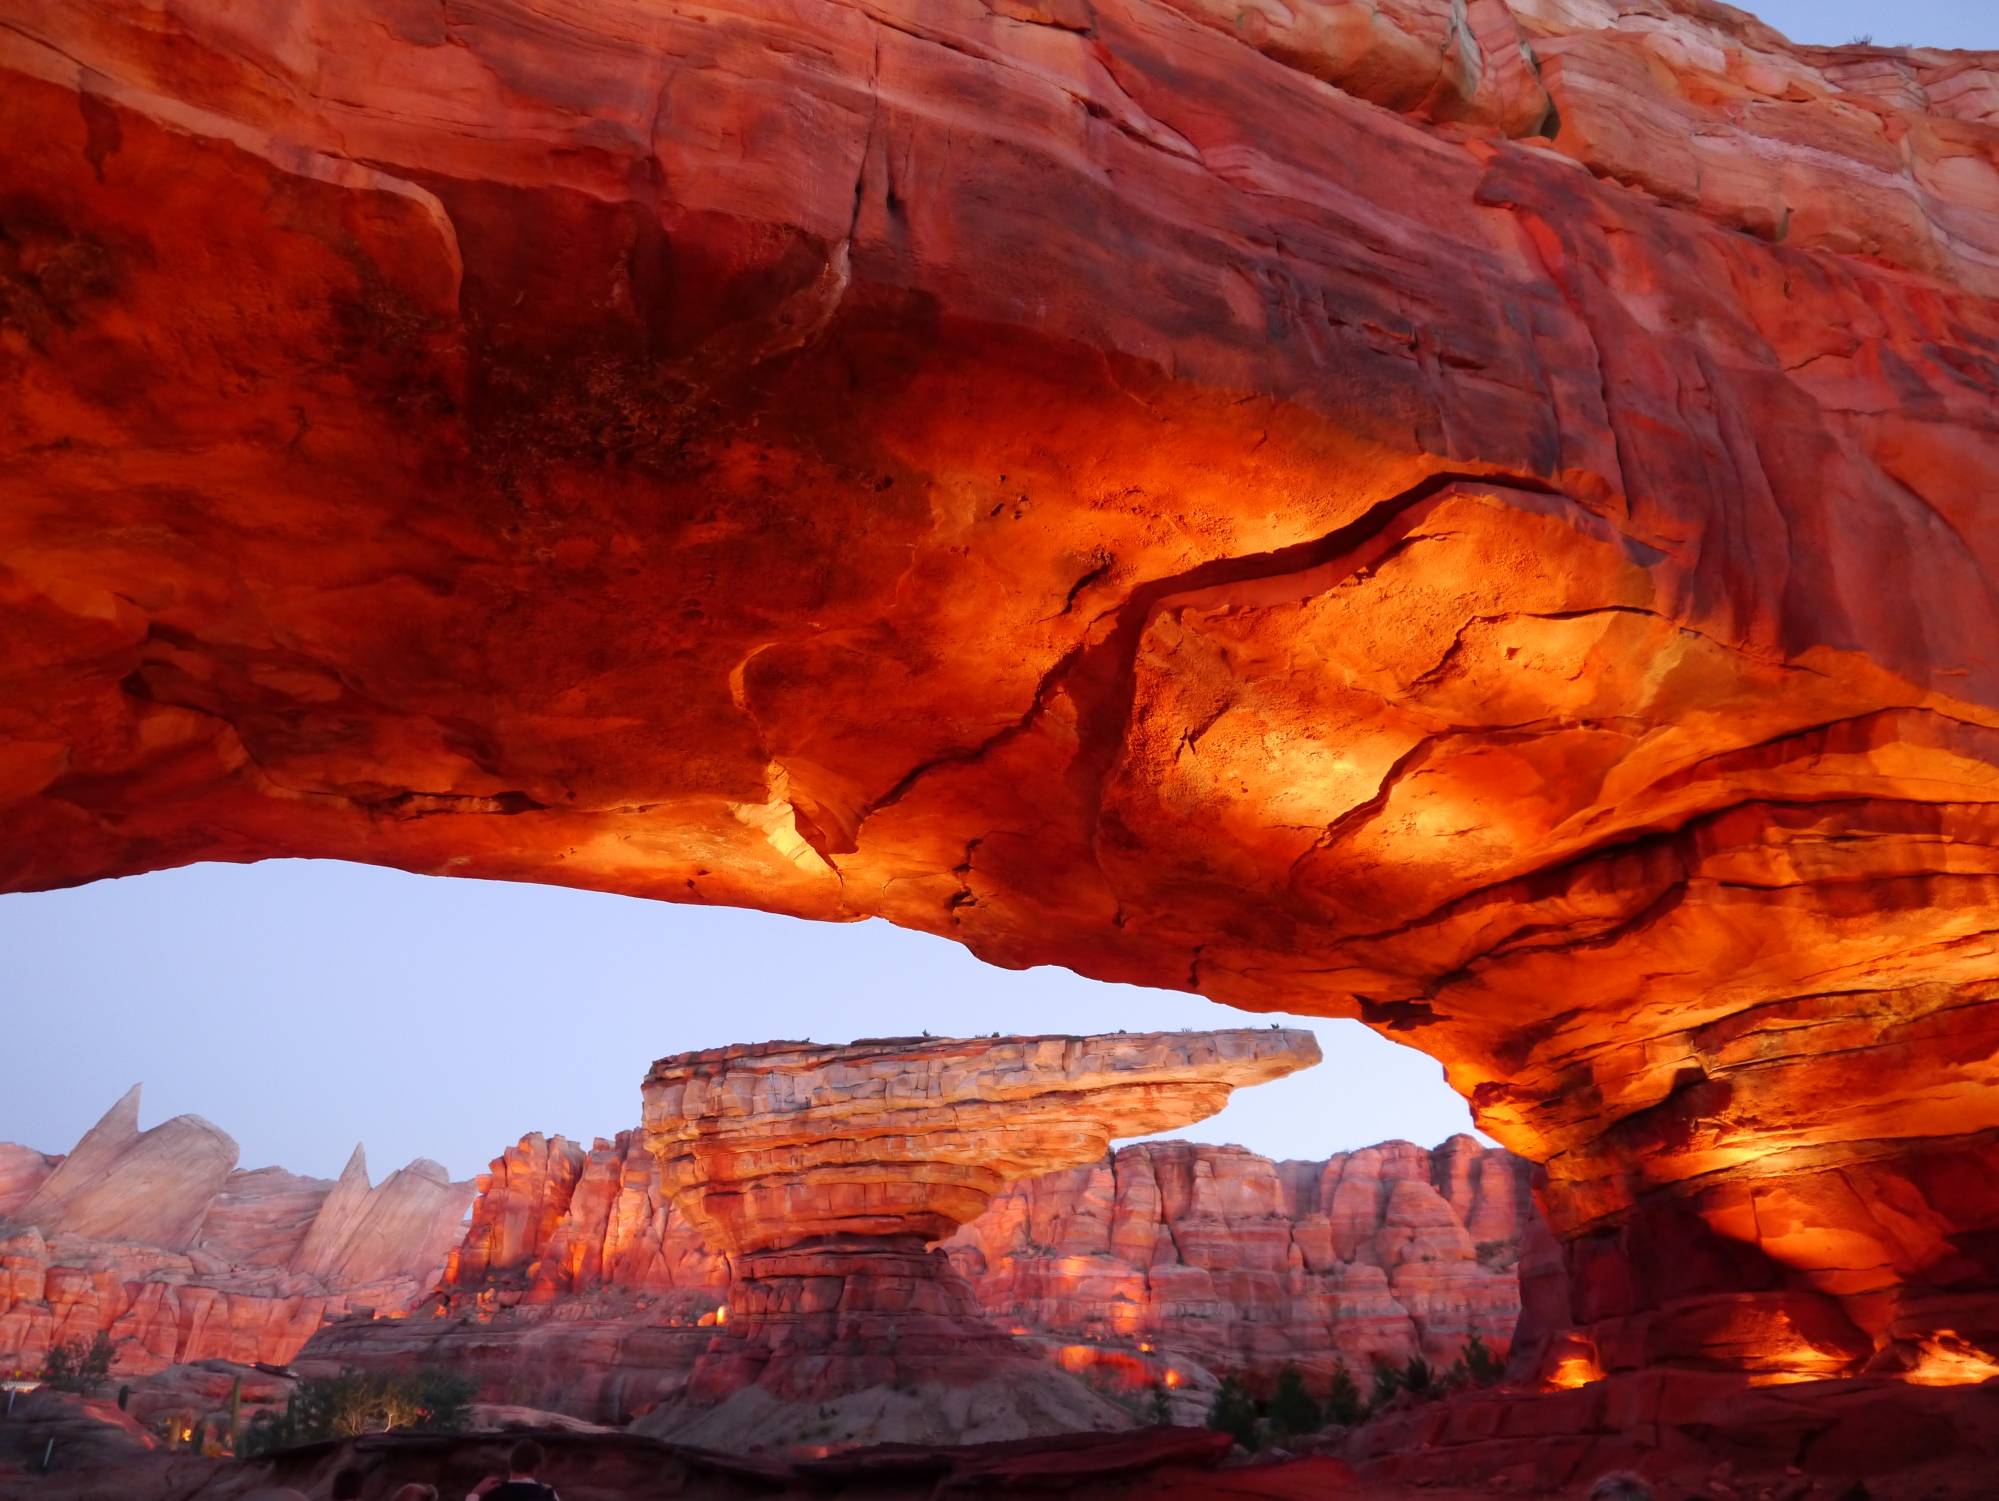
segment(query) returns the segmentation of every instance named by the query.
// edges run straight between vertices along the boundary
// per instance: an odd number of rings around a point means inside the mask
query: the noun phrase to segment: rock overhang
[[[1192,989],[1242,1006],[1355,1015],[1437,1055],[1495,1137],[1550,1164],[1549,1207],[1577,1248],[1580,1303],[1630,1363],[1700,1356],[1659,1308],[1733,1286],[1814,1313],[1812,1368],[1846,1367],[1988,1315],[1995,1205],[1959,1186],[1992,1152],[1994,608],[1982,477],[1997,465],[1990,59],[1870,48],[1797,49],[1740,16],[1653,0],[1590,21],[1481,2],[1457,72],[1423,45],[1439,6],[1330,7],[1311,38],[1236,35],[1200,6],[1105,0],[1076,31],[962,6],[671,16],[586,4],[556,23],[308,6],[282,34],[191,7],[157,32],[110,8],[31,7],[0,48],[14,153],[4,169],[7,431],[0,881],[24,889],[208,858],[314,854],[899,923],[953,936],[991,960]],[[1644,1241],[1679,1249],[1632,1287]]]
[[[642,1088],[646,1145],[657,1161],[664,1192],[716,1249],[741,1256],[839,1240],[939,1241],[983,1212],[995,1192],[1010,1181],[1103,1159],[1112,1140],[1186,1126],[1220,1110],[1234,1089],[1278,1078],[1320,1061],[1318,1041],[1309,1031],[1268,1027],[1205,1032],[869,1039],[845,1045],[777,1042],[705,1050],[661,1059],[652,1066]]]

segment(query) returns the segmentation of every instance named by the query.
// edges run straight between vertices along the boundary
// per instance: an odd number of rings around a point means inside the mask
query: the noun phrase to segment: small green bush
[[[472,1382],[457,1373],[426,1367],[407,1373],[365,1373],[349,1368],[334,1376],[301,1381],[293,1391],[282,1414],[267,1410],[256,1414],[239,1441],[239,1452],[250,1457],[324,1439],[393,1430],[457,1432],[465,1428],[476,1389]]]
[[[1403,1389],[1419,1396],[1430,1394],[1433,1382],[1433,1371],[1420,1354],[1412,1354],[1401,1373],[1400,1384]]]
[[[1468,1340],[1460,1357],[1472,1384],[1483,1387],[1496,1384],[1503,1375],[1504,1367],[1498,1356],[1487,1346],[1479,1335],[1474,1332]]]
[[[1386,1407],[1403,1389],[1403,1370],[1377,1357],[1373,1369],[1369,1406],[1371,1411],[1378,1411]]]
[[[1287,1363],[1279,1372],[1273,1393],[1265,1408],[1273,1433],[1282,1438],[1316,1431],[1324,1423],[1324,1415],[1319,1404],[1306,1389],[1302,1376],[1296,1366]]]
[[[1324,1408],[1326,1422],[1352,1427],[1362,1421],[1366,1415],[1367,1405],[1353,1377],[1342,1362],[1335,1367]]]
[[[114,1356],[113,1346],[107,1334],[99,1332],[87,1346],[80,1340],[67,1341],[50,1347],[42,1374],[42,1380],[54,1389],[84,1394],[94,1391],[107,1381]]]
[[[1256,1404],[1236,1376],[1230,1374],[1223,1377],[1208,1414],[1207,1426],[1228,1433],[1245,1449],[1253,1451],[1260,1447],[1259,1420]]]

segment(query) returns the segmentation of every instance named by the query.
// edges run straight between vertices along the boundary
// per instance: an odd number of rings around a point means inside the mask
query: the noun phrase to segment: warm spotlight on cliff
[[[1904,1379],[1911,1384],[1929,1386],[1950,1386],[1979,1384],[1999,1376],[1999,1361],[1990,1353],[1971,1344],[1952,1330],[1940,1330],[1922,1341],[1914,1363],[1906,1371]]]
[[[1550,1389],[1568,1390],[1587,1385],[1603,1379],[1604,1373],[1593,1344],[1572,1336],[1557,1344],[1551,1353],[1555,1357],[1543,1384]]]

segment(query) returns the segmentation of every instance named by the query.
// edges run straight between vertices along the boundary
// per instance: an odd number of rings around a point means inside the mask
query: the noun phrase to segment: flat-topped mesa
[[[980,1215],[1007,1181],[1101,1160],[1112,1140],[1177,1128],[1219,1112],[1235,1087],[1276,1079],[1320,1060],[1317,1041],[1310,1032],[1266,1027],[1222,1031],[1071,1036],[861,1039],[846,1045],[776,1042],[675,1055],[655,1062],[643,1086],[646,1140],[677,1206],[717,1249],[741,1256],[840,1236],[944,1238]]]
[[[865,1039],[841,1047],[797,1042],[709,1050],[659,1060],[643,1084],[645,1143],[658,1161],[663,1194],[734,1268],[727,1323],[695,1366],[683,1398],[640,1420],[642,1430],[716,1448],[761,1449],[821,1441],[958,1441],[1132,1426],[1132,1416],[987,1322],[971,1287],[932,1244],[978,1216],[1008,1181],[1103,1159],[1111,1140],[1185,1125],[1219,1111],[1235,1087],[1275,1079],[1320,1059],[1311,1033],[1264,1028],[1225,1031],[1078,1036]]]

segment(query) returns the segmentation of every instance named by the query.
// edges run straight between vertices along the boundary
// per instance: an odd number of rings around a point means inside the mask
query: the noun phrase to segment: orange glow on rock
[[[1571,1335],[1558,1343],[1550,1353],[1554,1357],[1552,1365],[1548,1367],[1544,1383],[1546,1388],[1566,1390],[1584,1386],[1603,1379],[1604,1373],[1594,1345],[1584,1338]]]
[[[1164,1374],[1164,1384],[1168,1389],[1178,1388],[1182,1383],[1183,1378],[1177,1370],[1169,1368]]]
[[[1953,1330],[1940,1330],[1922,1341],[1915,1361],[1906,1372],[1904,1379],[1913,1385],[1946,1386],[1979,1384],[1999,1375],[1999,1358],[1965,1340]]]

